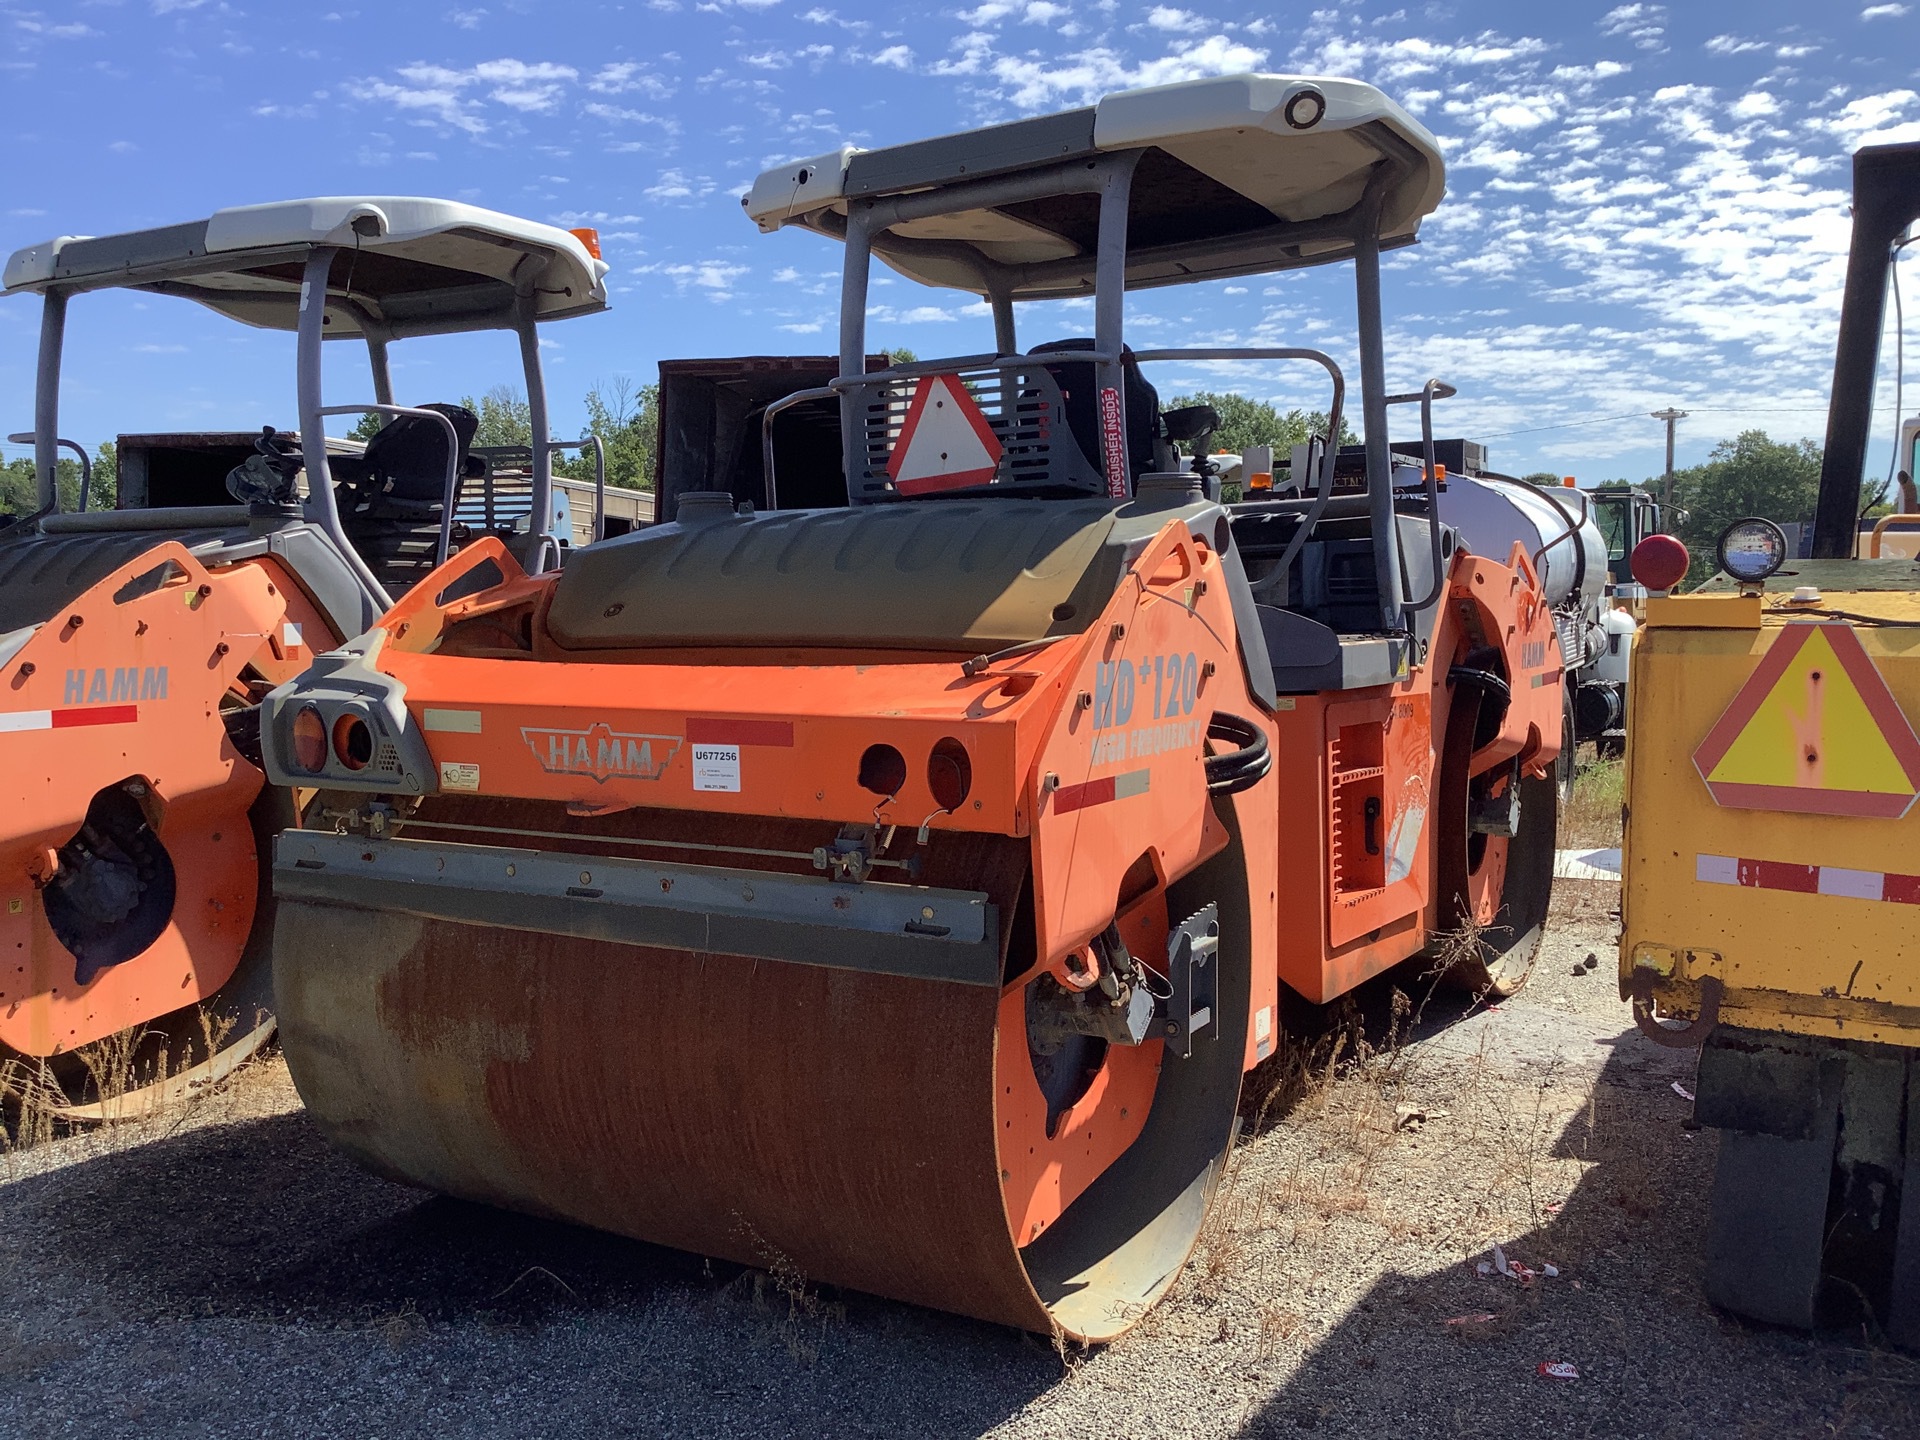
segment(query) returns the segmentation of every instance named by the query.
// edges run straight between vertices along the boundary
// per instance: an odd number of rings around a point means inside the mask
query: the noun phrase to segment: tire
[[[1495,1000],[1516,994],[1530,975],[1543,939],[1551,892],[1560,795],[1557,772],[1520,779],[1519,823],[1510,839],[1473,833],[1469,820],[1473,800],[1495,776],[1471,777],[1470,766],[1481,708],[1462,691],[1450,709],[1442,754],[1437,809],[1442,827],[1437,833],[1438,932],[1429,948],[1429,957],[1445,962],[1443,984]]]

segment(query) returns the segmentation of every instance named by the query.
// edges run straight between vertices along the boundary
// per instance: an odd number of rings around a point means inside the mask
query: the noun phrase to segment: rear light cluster
[[[349,771],[361,771],[371,762],[374,752],[373,736],[364,719],[353,713],[339,715],[330,729],[318,708],[308,703],[296,712],[291,727],[291,757],[295,769],[317,776],[326,770],[329,754]]]
[[[955,812],[970,794],[972,778],[970,757],[961,741],[947,736],[933,746],[926,764],[926,783],[936,802],[944,811]],[[889,798],[898,794],[906,783],[910,767],[898,748],[888,744],[874,744],[862,753],[858,773],[858,783],[869,792]]]

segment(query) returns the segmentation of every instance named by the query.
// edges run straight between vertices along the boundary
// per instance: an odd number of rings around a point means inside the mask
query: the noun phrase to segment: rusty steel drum
[[[1002,1181],[1013,1169],[1004,1152],[1044,1138],[1022,1133],[999,1078],[1009,1044],[1026,1064],[1025,1034],[1005,1034],[1001,1016],[1019,1013],[996,988],[473,924],[358,903],[349,889],[324,901],[282,898],[275,941],[275,978],[284,1050],[304,1103],[333,1143],[376,1172],[444,1194],[582,1224],[681,1249],[1074,1340],[1105,1341],[1125,1330],[1168,1288],[1191,1250],[1234,1130],[1248,997],[1246,964],[1222,964],[1220,1042],[1161,1065],[1138,1137],[1032,1242],[1016,1246]],[[1028,871],[1025,846],[1002,836],[942,836],[922,881],[975,886],[993,896],[1007,956]],[[578,834],[550,847],[591,856],[592,833],[647,826],[645,811],[584,823],[550,806],[440,800],[422,814]],[[801,824],[743,817],[678,816],[679,833],[769,847],[815,839]],[[1218,861],[1179,886],[1194,895],[1221,879]]]

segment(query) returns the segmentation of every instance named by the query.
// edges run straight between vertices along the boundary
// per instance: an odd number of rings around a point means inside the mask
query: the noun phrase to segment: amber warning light
[[[597,260],[602,258],[599,236],[595,228],[572,228],[569,233],[579,240],[590,256]]]

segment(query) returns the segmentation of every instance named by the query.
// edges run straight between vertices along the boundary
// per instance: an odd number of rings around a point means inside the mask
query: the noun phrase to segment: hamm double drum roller
[[[409,338],[498,328],[516,331],[538,433],[546,437],[538,325],[606,309],[605,266],[579,234],[454,202],[420,197],[321,197],[225,209],[199,221],[103,237],[64,236],[17,251],[4,266],[4,294],[39,296],[42,314],[34,416],[38,509],[0,529],[0,957],[0,1068],[24,1065],[51,1087],[61,1117],[87,1121],[180,1097],[252,1054],[270,1038],[268,844],[312,794],[268,787],[257,762],[258,700],[369,624],[464,541],[486,533],[510,541],[534,571],[556,555],[548,515],[551,442],[538,446],[530,496],[507,515],[474,438],[475,416],[456,405],[394,405],[388,349]],[[231,322],[294,334],[295,382],[284,413],[298,430],[120,436],[117,508],[61,514],[55,481],[57,430],[69,301],[116,288],[196,302]],[[323,341],[363,342],[374,404],[327,405],[321,387]],[[124,1034],[137,1090],[102,1098],[79,1049]],[[322,438],[326,417],[378,413],[387,423],[366,443]]]
[[[1525,977],[1548,903],[1562,670],[1541,553],[1511,542],[1485,554],[1444,518],[1438,465],[1388,449],[1389,405],[1426,415],[1443,386],[1389,395],[1381,342],[1379,253],[1409,242],[1444,190],[1435,140],[1381,93],[1352,81],[1249,75],[1112,95],[1094,107],[889,149],[844,150],[765,173],[743,203],[764,231],[799,225],[845,244],[839,378],[765,407],[726,491],[661,492],[663,523],[576,552],[559,574],[526,575],[497,543],[471,545],[357,639],[269,697],[261,733],[271,775],[326,797],[276,848],[275,978],[287,1059],[308,1109],[335,1143],[373,1169],[436,1190],[1082,1341],[1115,1337],[1167,1291],[1193,1245],[1233,1136],[1242,1074],[1275,1052],[1282,988],[1321,1003],[1471,927],[1460,979],[1506,991]],[[1122,339],[1126,290],[1352,261],[1366,464],[1349,476],[1323,442],[1280,497],[1223,506],[1174,445],[1205,449],[1209,412],[1161,409],[1145,368],[1215,358],[1303,365],[1328,389],[1329,434],[1338,435],[1347,379],[1332,357],[1308,348],[1133,352]],[[991,353],[865,371],[865,293],[874,256],[911,278],[984,296],[995,319]],[[1014,320],[1025,301],[1091,296],[1094,335],[1020,348]]]

